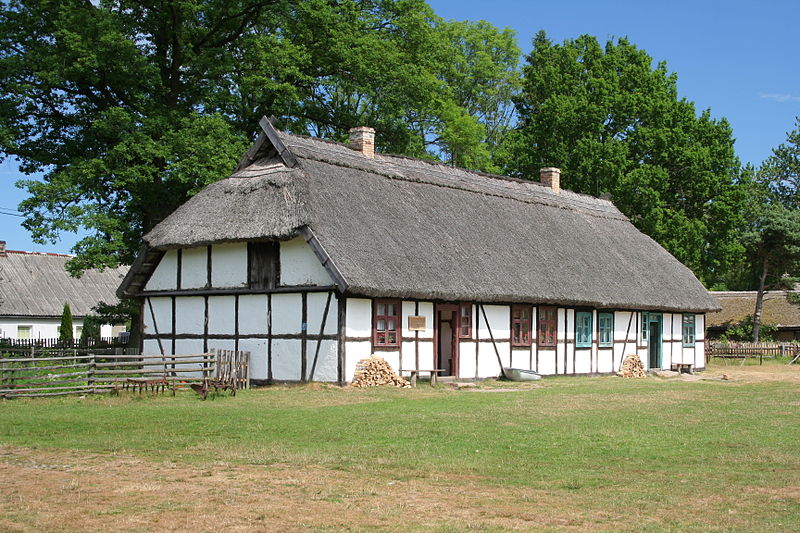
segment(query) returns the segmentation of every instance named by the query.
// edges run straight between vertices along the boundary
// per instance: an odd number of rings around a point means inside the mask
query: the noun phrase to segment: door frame
[[[440,346],[439,340],[441,317],[441,311],[452,311],[451,326],[451,332],[452,336],[451,345],[451,376],[458,377],[459,367],[459,348],[458,319],[461,306],[457,303],[436,303],[434,306],[434,367],[438,368],[440,356],[439,350]]]
[[[663,315],[660,313],[647,313],[648,349],[647,347],[648,369],[655,369],[653,368],[661,369],[663,362]],[[651,329],[651,325],[655,323],[658,327],[658,341],[656,346],[657,350],[657,363],[655,366],[651,364],[651,349],[653,341],[654,341]]]

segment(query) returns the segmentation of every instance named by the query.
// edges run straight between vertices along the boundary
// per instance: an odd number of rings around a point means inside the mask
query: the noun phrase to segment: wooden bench
[[[418,377],[420,373],[429,373],[431,377],[431,387],[435,386],[437,382],[437,378],[438,374],[445,371],[445,369],[412,369],[404,370],[400,370],[401,375],[405,372],[410,373],[410,382],[412,387],[416,387]]]
[[[692,371],[693,366],[692,364],[678,363],[673,363],[671,366],[680,374],[684,373],[693,374],[693,369]]]

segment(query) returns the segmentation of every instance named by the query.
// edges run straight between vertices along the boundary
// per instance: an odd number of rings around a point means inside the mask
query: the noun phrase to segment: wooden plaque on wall
[[[424,331],[426,328],[426,316],[408,316],[408,329],[412,331]]]

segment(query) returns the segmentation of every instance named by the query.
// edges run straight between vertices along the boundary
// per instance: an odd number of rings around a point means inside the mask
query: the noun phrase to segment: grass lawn
[[[194,393],[142,398],[134,395],[0,401],[0,531],[218,531],[366,531],[557,530],[580,531],[798,531],[800,527],[800,365],[766,364],[762,366],[715,365],[704,376],[730,375],[731,380],[663,379],[624,380],[615,377],[547,378],[538,387],[492,382],[473,391],[423,387],[415,389],[355,389],[321,385],[264,388],[199,401]]]

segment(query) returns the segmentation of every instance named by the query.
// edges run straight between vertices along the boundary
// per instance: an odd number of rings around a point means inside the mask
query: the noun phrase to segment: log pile
[[[382,386],[389,385],[399,387],[410,387],[408,381],[396,374],[389,363],[380,357],[373,355],[368,358],[361,360],[357,363],[352,387],[363,387]]]
[[[642,378],[647,377],[642,362],[638,355],[634,354],[629,354],[624,360],[618,375],[624,378]]]

